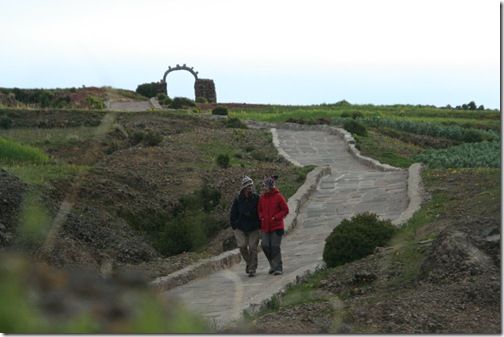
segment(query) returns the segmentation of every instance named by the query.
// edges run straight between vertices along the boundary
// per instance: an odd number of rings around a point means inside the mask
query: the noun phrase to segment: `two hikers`
[[[283,266],[281,254],[281,243],[284,233],[284,218],[289,212],[288,206],[284,197],[275,186],[278,176],[265,177],[262,184],[262,194],[259,196],[253,189],[254,185],[252,180],[247,176],[243,176],[240,191],[234,200],[231,210],[230,220],[239,250],[246,264],[246,273],[251,277],[255,276],[257,268],[257,247],[261,238],[261,247],[270,265],[269,274],[278,275],[283,275]]]

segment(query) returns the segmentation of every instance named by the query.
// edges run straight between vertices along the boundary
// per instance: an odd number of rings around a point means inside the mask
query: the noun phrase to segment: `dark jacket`
[[[250,232],[261,228],[261,222],[260,222],[257,209],[259,200],[259,195],[255,192],[251,192],[248,198],[245,198],[243,192],[240,192],[235,198],[232,205],[230,217],[230,221],[232,229],[239,229],[245,232]]]
[[[284,229],[284,217],[289,213],[289,209],[284,197],[277,188],[275,188],[269,192],[262,194],[259,201],[258,210],[259,216],[262,222],[261,227],[261,232],[271,232]]]

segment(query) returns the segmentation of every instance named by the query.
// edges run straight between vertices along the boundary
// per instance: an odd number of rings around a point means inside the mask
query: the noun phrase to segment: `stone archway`
[[[170,72],[180,70],[185,70],[190,72],[194,76],[195,80],[194,88],[195,92],[195,97],[196,101],[199,97],[205,98],[208,102],[212,103],[216,103],[216,97],[215,86],[213,80],[207,79],[198,79],[198,72],[194,71],[193,67],[189,67],[184,64],[181,67],[178,63],[175,67],[169,66],[162,79],[161,84],[165,86],[166,90],[166,94],[168,95],[166,81],[167,76]]]
[[[163,77],[162,82],[166,83],[166,78],[169,73],[173,71],[180,70],[185,70],[190,72],[195,78],[195,80],[198,80],[198,75],[197,77],[198,72],[193,70],[193,67],[187,67],[186,64],[183,64],[183,66],[181,66],[177,64],[176,67],[172,68],[173,67],[169,66],[167,71],[165,72]]]

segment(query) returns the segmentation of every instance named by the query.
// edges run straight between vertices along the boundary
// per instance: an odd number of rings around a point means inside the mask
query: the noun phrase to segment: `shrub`
[[[201,96],[199,97],[197,97],[196,102],[199,103],[204,104],[208,103],[208,101],[205,97]]]
[[[156,89],[153,83],[146,83],[144,84],[138,85],[136,90],[135,92],[148,98],[150,98],[155,97],[157,93],[156,90]]]
[[[136,131],[129,136],[129,143],[132,145],[136,145],[142,142],[147,145],[149,146],[153,146],[157,145],[162,142],[163,138],[163,136],[157,132],[149,130],[147,132],[141,131]]]
[[[160,104],[167,106],[171,106],[169,105],[171,104],[173,100],[169,97],[167,97],[162,101],[160,101]]]
[[[49,107],[50,103],[54,96],[54,93],[50,91],[46,90],[42,90],[39,94],[39,100],[40,106],[44,108]]]
[[[229,112],[228,108],[224,106],[219,106],[212,109],[212,114],[215,115],[223,115],[227,116]]]
[[[130,144],[132,145],[136,145],[138,144],[145,139],[145,133],[141,131],[135,131],[134,133],[130,134],[129,139]]]
[[[195,103],[195,102],[188,98],[182,97],[175,97],[170,104],[169,107],[173,109],[182,109],[196,106]]]
[[[353,119],[362,118],[364,117],[363,113],[358,111],[356,111],[352,113],[352,117]]]
[[[4,129],[9,129],[12,125],[12,119],[4,116],[0,120],[0,127]]]
[[[249,144],[250,145],[245,145],[244,151],[245,150],[247,152],[251,152],[255,150],[255,147],[254,146]]]
[[[179,204],[170,212],[153,212],[149,211],[141,212],[123,211],[119,215],[126,220],[133,228],[143,233],[149,240],[154,248],[164,256],[170,256],[190,251],[196,251],[204,247],[221,227],[219,221],[210,213],[218,204],[221,198],[221,191],[211,188],[205,183],[201,188],[193,193],[185,195],[179,198]]]
[[[353,134],[354,134],[361,136],[365,136],[367,135],[367,131],[365,127],[363,125],[356,121],[352,119],[345,122],[343,126],[344,129]]]
[[[462,139],[461,140],[465,143],[476,143],[481,142],[485,140],[485,138],[482,134],[482,133],[478,131],[473,129],[468,129],[470,130],[466,130],[462,135]]]
[[[51,106],[54,108],[59,108],[61,109],[65,107],[71,102],[71,98],[70,97],[66,95],[67,96],[61,96],[52,102]]]
[[[160,102],[165,100],[168,96],[167,95],[163,93],[160,93],[156,95],[156,99]]]
[[[163,137],[160,133],[152,131],[148,131],[145,136],[144,140],[147,145],[149,146],[153,146],[157,145],[162,142],[163,138]]]
[[[326,239],[323,254],[323,258],[329,268],[330,268],[360,259],[372,253],[376,247],[385,245],[390,239],[397,229],[389,220],[379,220],[376,214],[368,212],[364,212],[353,216],[350,220],[344,219],[331,233]]]
[[[229,167],[230,158],[228,154],[219,154],[216,160],[218,166],[225,169]]]
[[[237,128],[246,129],[249,127],[239,119],[235,117],[230,117],[232,118],[225,119],[223,120],[223,124],[228,128]]]
[[[195,210],[202,209],[206,212],[212,211],[219,202],[221,198],[221,193],[219,190],[210,188],[207,184],[204,184],[202,188],[195,193],[183,196],[179,198],[179,205],[174,209],[173,214],[176,215],[185,211],[190,210]]]
[[[86,102],[87,106],[91,109],[96,109],[98,110],[105,109],[105,104],[102,99],[94,96],[87,96],[86,98]]]
[[[213,217],[201,210],[186,212],[180,213],[170,221],[166,223],[160,234],[156,239],[154,246],[159,252],[165,256],[170,256],[189,251],[196,251],[202,248],[208,243],[208,239],[219,230],[219,224]]]

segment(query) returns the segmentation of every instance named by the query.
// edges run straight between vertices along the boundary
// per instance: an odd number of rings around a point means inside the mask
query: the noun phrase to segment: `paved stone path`
[[[306,276],[323,267],[322,255],[326,237],[341,220],[365,211],[376,213],[383,218],[393,220],[398,218],[408,207],[408,170],[381,171],[364,165],[348,152],[346,144],[341,137],[322,131],[295,131],[279,129],[272,129],[280,151],[294,162],[304,165],[330,166],[331,173],[321,178],[315,191],[301,209],[297,221],[297,225],[284,236],[282,247],[284,274],[280,276],[268,275],[269,265],[261,250],[259,254],[259,265],[256,277],[250,279],[245,272],[245,264],[241,262],[229,268],[192,281],[164,292],[163,296],[178,299],[191,310],[204,316],[216,329],[221,330],[239,323],[244,310],[251,312],[258,310],[273,296],[282,294],[288,287],[299,282]]]
[[[105,102],[106,106],[108,110],[125,111],[144,111],[152,109],[160,109],[159,104],[156,99],[152,98],[150,100],[140,101],[131,101],[127,100],[121,101],[114,100]]]

